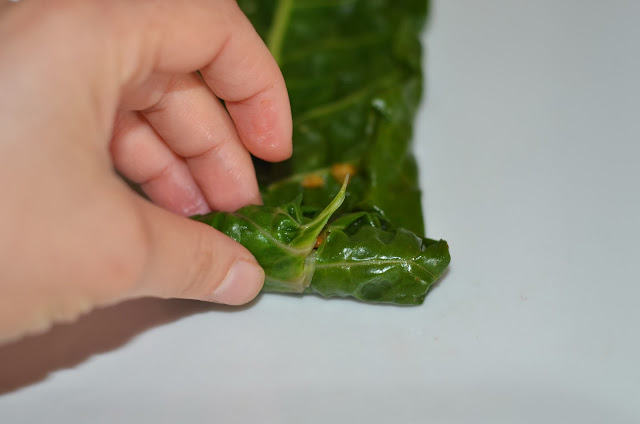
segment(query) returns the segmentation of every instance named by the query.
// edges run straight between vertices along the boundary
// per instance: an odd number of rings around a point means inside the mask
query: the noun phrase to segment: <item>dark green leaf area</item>
[[[370,205],[385,214],[387,218],[420,235],[425,234],[421,206],[421,194],[418,182],[418,173],[416,164],[410,148],[410,141],[412,137],[412,123],[419,96],[422,81],[415,77],[396,89],[390,89],[377,94],[372,103],[378,113],[370,145],[363,159],[362,166],[369,182],[367,189],[363,194],[362,203]]]
[[[290,160],[276,164],[260,164],[258,171],[260,186],[265,193],[265,204],[279,204],[303,193],[302,209],[307,216],[326,205],[337,191],[336,184],[328,183],[324,188],[310,189],[295,185],[288,177],[327,169],[337,163],[354,163],[359,170],[358,178],[354,178],[340,213],[362,210],[380,212],[403,227],[423,236],[424,228],[416,167],[410,149],[413,122],[422,92],[421,49],[419,36],[426,16],[428,3],[424,0],[240,0],[239,4],[254,24],[278,61],[285,78],[291,101],[293,120],[293,154]],[[273,182],[279,185],[277,191],[270,187]]]
[[[421,0],[239,0],[240,5],[274,54],[282,70],[290,96],[294,121],[294,152],[292,160],[276,167],[288,167],[293,174],[359,158],[365,153],[370,143],[372,101],[377,94],[388,89],[401,92],[407,81],[421,77],[421,50],[419,36],[427,11],[427,1]],[[414,97],[419,98],[421,93],[419,89],[414,92]]]
[[[344,229],[332,228],[321,246],[317,249],[315,271],[310,287],[306,290],[326,296],[351,296],[364,301],[372,302],[417,305],[422,303],[430,287],[444,272],[450,261],[448,246],[445,241],[436,241],[419,237],[406,229],[398,229],[389,231],[369,225],[359,225],[355,231],[351,226]]]
[[[290,98],[293,121],[293,155],[281,164],[254,160],[264,206],[249,206],[233,213],[214,213],[197,218],[230,236],[248,248],[266,271],[264,291],[313,292],[326,296],[352,296],[365,301],[404,304],[421,304],[431,286],[444,272],[450,260],[447,242],[425,239],[417,166],[411,151],[413,124],[422,92],[422,57],[420,35],[427,12],[428,0],[237,0],[266,43],[282,70]],[[339,170],[351,166],[349,187],[345,190]]]
[[[268,186],[262,192],[264,205],[279,205],[301,195],[301,210],[305,216],[313,216],[324,208],[334,198],[341,188],[341,184],[332,176],[329,169],[322,169],[306,174],[298,174],[286,179],[281,180]],[[346,196],[343,204],[336,214],[360,210],[367,206],[362,201],[370,185],[365,172],[351,176],[346,192]],[[310,175],[320,177],[323,181],[323,185],[316,187],[305,187],[303,180]]]
[[[338,230],[342,230],[349,235],[355,234],[361,227],[366,226],[377,228],[383,230],[390,231],[395,228],[392,223],[388,221],[385,217],[378,213],[361,211],[362,212],[357,212],[344,214],[337,217],[328,225],[327,232]]]

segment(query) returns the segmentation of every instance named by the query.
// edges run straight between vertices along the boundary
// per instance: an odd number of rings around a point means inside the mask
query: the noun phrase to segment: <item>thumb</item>
[[[264,283],[264,272],[250,252],[242,245],[206,224],[191,220],[171,213],[139,198],[142,216],[148,239],[147,261],[140,283],[141,294],[166,298],[186,298],[235,305],[247,303],[257,295]]]

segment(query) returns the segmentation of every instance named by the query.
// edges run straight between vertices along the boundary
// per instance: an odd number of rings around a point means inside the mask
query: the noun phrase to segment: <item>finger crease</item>
[[[176,164],[177,163],[169,163],[164,166],[165,167],[160,168],[157,172],[154,172],[151,176],[147,178],[143,181],[139,181],[138,184],[143,185],[148,184],[165,176],[170,174],[172,169]]]
[[[215,154],[219,154],[219,152],[223,150],[223,147],[227,144],[231,142],[231,137],[229,136],[222,139],[217,140],[212,144],[207,146],[207,148],[201,152],[197,153],[190,154],[186,156],[182,156],[187,160],[196,160],[207,156],[212,153]]]
[[[165,111],[166,107],[165,101],[167,97],[167,94],[169,94],[175,85],[178,80],[177,75],[170,78],[167,82],[162,92],[158,95],[158,99],[149,107],[140,112],[144,114],[144,115],[148,115],[156,113]]]
[[[233,33],[234,32],[228,32],[230,33],[226,34],[224,40],[219,45],[218,49],[213,55],[211,59],[204,69],[209,68],[212,64],[216,62],[224,51],[228,49],[232,39]]]
[[[250,95],[244,98],[233,100],[224,100],[229,104],[236,104],[241,103],[248,102],[266,93],[275,88],[276,84],[275,83],[264,87],[253,94]]]

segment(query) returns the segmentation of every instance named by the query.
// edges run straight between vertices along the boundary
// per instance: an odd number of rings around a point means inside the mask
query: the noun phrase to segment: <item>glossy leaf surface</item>
[[[219,230],[242,244],[250,250],[265,271],[265,281],[264,290],[271,291],[302,293],[309,285],[314,272],[315,263],[313,250],[316,244],[317,238],[333,213],[337,210],[344,200],[347,182],[346,180],[339,193],[325,209],[311,220],[305,220],[300,209],[300,198],[282,206],[262,206],[250,205],[232,213],[216,212],[194,218]]]
[[[405,304],[421,304],[430,286],[445,272],[450,260],[447,242],[425,239],[416,164],[410,149],[413,122],[422,91],[421,50],[419,37],[427,12],[427,2],[416,0],[238,0],[240,5],[265,41],[282,69],[290,96],[293,118],[293,154],[291,159],[277,164],[255,162],[265,206],[248,206],[234,213],[213,213],[196,219],[211,225],[240,242],[252,252],[266,271],[265,291],[317,293],[326,296],[351,296],[365,301]],[[350,180],[345,192],[344,177],[348,172]]]
[[[416,167],[409,148],[413,121],[422,91],[421,48],[419,37],[427,13],[427,1],[416,0],[240,0],[240,5],[264,38],[279,63],[286,81],[292,105],[294,150],[291,160],[278,164],[259,163],[258,168],[260,182],[265,192],[265,204],[277,205],[294,193],[304,193],[302,205],[320,209],[336,195],[340,182],[331,185],[321,194],[292,183],[287,188],[287,196],[270,196],[269,185],[284,178],[330,168],[335,163],[353,163],[357,170],[350,187],[344,211],[375,210],[422,236],[424,229]]]
[[[365,301],[404,304],[421,304],[432,284],[440,277],[447,267],[450,260],[447,243],[422,238],[405,229],[383,230],[375,226],[361,225],[355,231],[334,229],[329,229],[325,242],[317,249],[315,271],[309,291],[315,292],[325,296],[351,296]]]

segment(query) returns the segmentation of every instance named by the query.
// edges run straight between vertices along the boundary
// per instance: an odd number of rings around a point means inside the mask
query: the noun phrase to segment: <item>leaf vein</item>
[[[422,270],[434,280],[437,278],[432,272],[420,264],[412,260],[397,259],[393,260],[383,260],[377,259],[375,260],[353,261],[354,262],[348,261],[325,263],[320,262],[316,264],[316,269],[340,267],[348,268],[356,266],[369,266],[392,265],[409,265],[414,266]]]
[[[282,242],[271,235],[266,229],[262,227],[256,222],[244,215],[234,212],[228,214],[230,215],[243,220],[255,227],[260,234],[272,242],[283,250],[292,253],[296,255],[307,256],[309,249],[305,248],[295,248],[287,244]]]

